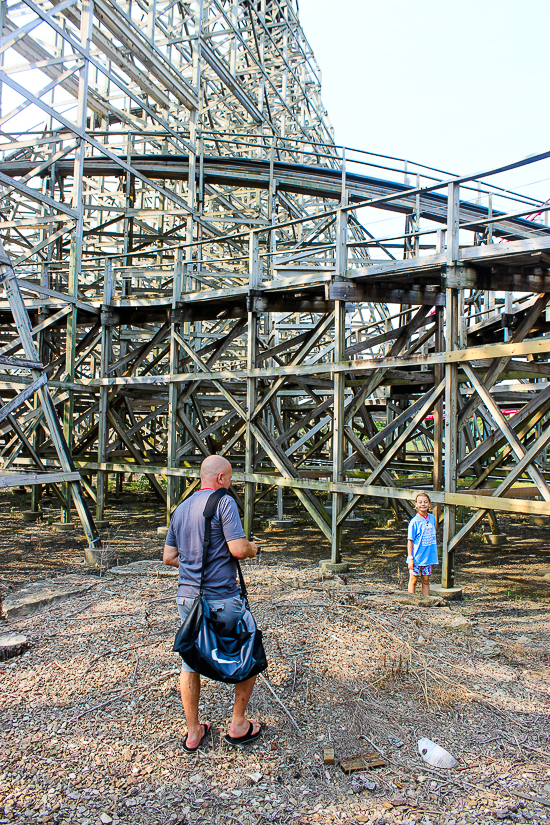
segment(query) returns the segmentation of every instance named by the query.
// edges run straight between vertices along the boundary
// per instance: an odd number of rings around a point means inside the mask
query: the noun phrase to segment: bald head
[[[201,482],[203,487],[210,487],[215,490],[221,487],[229,487],[231,480],[232,470],[230,462],[222,456],[216,455],[211,455],[204,459],[201,465],[200,472]]]

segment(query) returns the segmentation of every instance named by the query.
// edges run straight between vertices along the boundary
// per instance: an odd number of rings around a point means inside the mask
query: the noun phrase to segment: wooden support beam
[[[508,492],[516,480],[532,463],[541,452],[550,442],[550,426],[548,426],[519,460],[515,466],[510,470],[506,477],[491,493],[491,498],[497,498],[501,497]],[[475,527],[489,511],[484,509],[479,509],[463,526],[450,542],[450,547],[453,551],[460,543]]]
[[[520,460],[525,456],[525,451],[520,440],[508,423],[493,399],[483,384],[479,379],[473,367],[464,363],[463,367],[478,395],[485,405],[500,430],[504,435],[518,459]],[[528,465],[527,471],[531,477],[545,500],[550,501],[550,489],[540,472],[535,466]]]
[[[47,375],[42,374],[30,385],[2,407],[0,409],[0,423],[13,413],[17,408],[36,393],[39,388],[46,384],[47,380]]]
[[[519,327],[512,335],[510,343],[515,344],[523,341],[529,333],[536,322],[546,307],[549,297],[548,295],[543,293],[537,299],[526,315]],[[494,386],[502,372],[510,362],[510,357],[503,357],[496,359],[487,371],[483,381],[484,385],[488,391]],[[474,397],[467,402],[459,416],[459,430],[465,426],[469,417],[474,414],[477,405]]]
[[[336,373],[333,378],[333,407],[332,416],[333,420],[332,435],[332,481],[336,484],[343,482],[345,412],[344,408],[345,398],[345,375]],[[339,521],[339,516],[343,506],[343,497],[339,492],[332,495],[331,563],[341,563],[341,551],[342,527]],[[334,312],[334,358],[337,362],[343,357],[345,348],[346,318],[345,303],[341,301],[336,301]]]
[[[147,467],[146,463],[130,438],[126,435],[124,424],[112,408],[106,412],[108,419],[128,449],[133,458],[143,467]],[[166,502],[166,493],[156,479],[154,472],[148,471],[146,475],[150,483],[158,495],[162,502]]]
[[[25,357],[29,360],[35,362],[39,360],[37,351],[32,337],[30,324],[21,293],[13,270],[0,242],[0,282],[4,282],[14,319],[20,336]],[[61,427],[46,383],[38,389],[43,414],[48,426],[51,439],[61,463],[63,472],[71,474],[75,473],[75,467]],[[69,481],[69,488],[79,516],[90,545],[95,545],[100,541],[98,533],[84,498],[79,483],[71,477]],[[40,377],[39,373],[33,369],[32,373],[34,379]]]
[[[338,300],[354,302],[376,302],[392,304],[416,306],[444,306],[445,300],[445,294],[439,290],[428,287],[412,289],[391,284],[366,284],[359,281],[344,281],[331,281],[328,286],[328,297],[332,300]]]
[[[445,415],[444,428],[445,436],[444,459],[444,479],[445,491],[454,494],[457,487],[458,430],[458,368],[456,363],[446,363],[445,368]],[[454,553],[451,543],[456,531],[456,508],[454,504],[446,503],[443,510],[443,535],[441,569],[441,582],[443,587],[448,588],[454,586]],[[459,252],[459,183],[450,183],[448,191],[447,236],[447,271],[451,274],[456,264]],[[456,287],[447,287],[446,292],[445,344],[447,352],[453,352],[460,349],[459,330],[459,318],[462,314],[463,290]]]
[[[526,426],[528,430],[550,410],[550,385],[547,385],[533,398],[516,413],[509,418],[507,424],[520,435],[520,426]],[[464,476],[469,468],[477,461],[483,461],[496,452],[506,441],[506,436],[498,429],[488,437],[471,452],[466,455],[458,465],[458,476]]]

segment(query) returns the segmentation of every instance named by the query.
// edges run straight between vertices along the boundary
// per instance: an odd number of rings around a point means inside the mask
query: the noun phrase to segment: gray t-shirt
[[[202,560],[202,548],[205,528],[204,509],[212,490],[202,490],[195,493],[176,508],[172,517],[166,540],[167,545],[178,548],[179,556],[179,579],[178,596],[193,597],[199,594]],[[217,599],[232,596],[239,592],[236,580],[236,564],[230,553],[226,542],[245,537],[235,500],[227,494],[220,500],[211,524],[211,536],[206,560],[204,584],[204,596],[208,599]]]

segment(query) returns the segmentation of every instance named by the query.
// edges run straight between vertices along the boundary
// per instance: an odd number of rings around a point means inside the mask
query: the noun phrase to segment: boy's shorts
[[[245,607],[244,599],[239,595],[213,600],[207,599],[208,604],[217,621],[224,622],[227,630],[231,631],[243,614]],[[186,618],[194,602],[194,597],[178,597],[176,599],[178,610],[182,624]],[[182,671],[191,673],[195,672],[182,660]]]
[[[413,567],[411,572],[416,576],[420,575],[421,576],[425,575],[426,576],[431,576],[432,570],[432,565],[426,566],[419,566],[413,563]]]

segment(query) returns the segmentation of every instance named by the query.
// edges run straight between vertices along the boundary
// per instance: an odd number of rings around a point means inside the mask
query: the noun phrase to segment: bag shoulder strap
[[[205,530],[203,544],[202,565],[200,587],[200,595],[203,596],[204,577],[207,553],[210,542],[211,530],[211,523],[221,499],[228,494],[228,490],[222,487],[211,493],[206,503],[203,513],[205,520]],[[244,579],[238,559],[235,559],[239,580],[241,595],[248,608],[247,592]]]
[[[212,519],[215,513],[220,500],[228,493],[227,489],[222,487],[211,493],[206,502],[203,512],[203,516],[205,519],[205,528],[202,551],[202,563],[199,595],[203,596],[204,578],[206,559],[208,548],[210,543],[211,531],[211,525]]]

